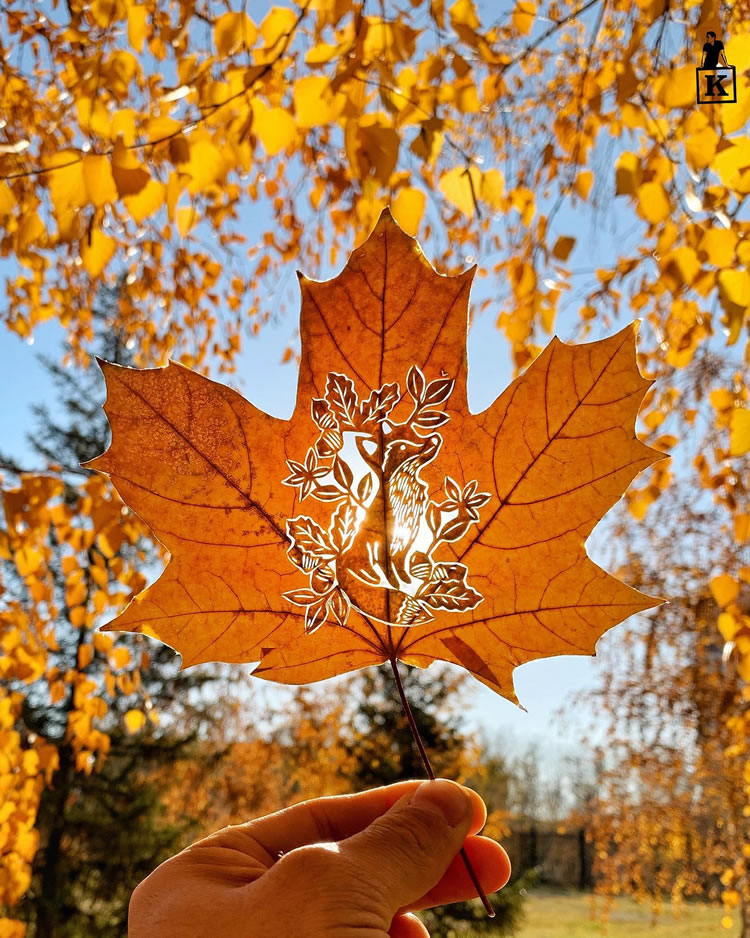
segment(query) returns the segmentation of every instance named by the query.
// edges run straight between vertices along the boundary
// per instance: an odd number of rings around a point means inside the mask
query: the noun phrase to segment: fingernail
[[[467,791],[456,783],[443,779],[423,782],[417,789],[412,799],[412,804],[429,807],[441,815],[450,826],[456,826],[467,817],[471,809],[471,798]]]

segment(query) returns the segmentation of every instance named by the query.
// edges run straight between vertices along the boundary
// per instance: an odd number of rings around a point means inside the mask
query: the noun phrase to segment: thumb
[[[470,828],[473,815],[473,802],[467,790],[447,779],[422,782],[413,794],[407,795],[362,831],[342,842],[341,850],[356,871],[383,903],[384,911],[389,915],[419,899],[437,883],[461,848]]]

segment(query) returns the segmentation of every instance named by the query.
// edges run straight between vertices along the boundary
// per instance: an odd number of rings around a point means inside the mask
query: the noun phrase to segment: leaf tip
[[[83,462],[79,463],[80,467],[89,470],[101,473],[107,473],[108,471],[105,465],[105,459],[107,452],[105,452]]]
[[[390,224],[402,230],[396,221],[392,213],[390,206],[386,205],[382,210],[375,227],[375,230],[385,225]]]
[[[109,361],[99,356],[95,356],[96,362],[105,379],[109,373],[113,372],[114,370],[123,366],[117,364]]]

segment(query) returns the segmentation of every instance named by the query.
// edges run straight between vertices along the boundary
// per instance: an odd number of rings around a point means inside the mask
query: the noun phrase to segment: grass
[[[604,929],[601,922],[601,905],[594,907],[591,896],[585,894],[555,892],[539,889],[529,895],[526,905],[526,918],[515,938],[620,938],[719,938],[737,938],[739,931],[738,923],[731,929],[724,929],[720,924],[723,914],[721,908],[691,902],[683,906],[679,918],[674,918],[670,905],[666,905],[660,918],[652,926],[651,909],[630,899],[618,899],[612,908],[608,926]]]

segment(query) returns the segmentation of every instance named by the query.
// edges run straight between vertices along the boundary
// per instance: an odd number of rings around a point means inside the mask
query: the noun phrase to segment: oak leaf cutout
[[[585,539],[638,473],[664,456],[636,439],[634,428],[640,402],[650,383],[639,374],[635,352],[636,323],[601,341],[571,346],[556,339],[482,414],[468,409],[466,345],[469,295],[474,269],[455,277],[440,276],[386,210],[366,243],[354,251],[342,273],[326,283],[301,277],[301,361],[295,411],[290,421],[271,417],[228,388],[173,362],[161,369],[135,370],[102,362],[113,443],[88,466],[108,474],[126,504],[146,521],[171,554],[166,570],[105,629],[138,631],[163,641],[181,653],[183,667],[207,661],[258,662],[253,674],[268,680],[299,685],[396,659],[423,668],[438,659],[459,665],[504,697],[515,701],[512,671],[529,660],[561,654],[592,655],[599,636],[623,619],[658,604],[593,564],[585,552]]]

